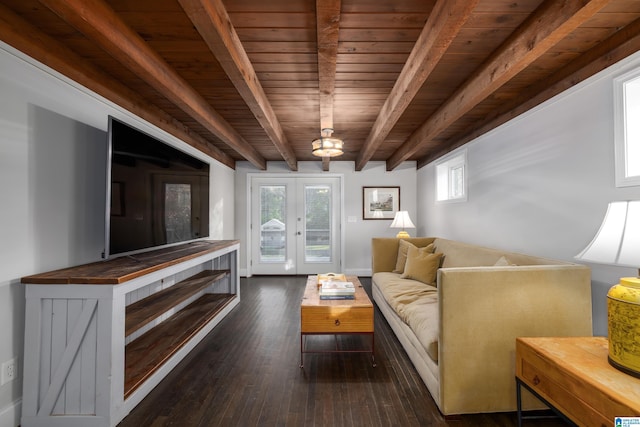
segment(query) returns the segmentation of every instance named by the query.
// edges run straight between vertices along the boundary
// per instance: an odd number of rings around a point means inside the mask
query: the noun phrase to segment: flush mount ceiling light
[[[339,156],[343,154],[343,141],[340,139],[332,137],[333,129],[326,128],[322,130],[322,136],[312,142],[312,154],[319,157],[335,157]]]

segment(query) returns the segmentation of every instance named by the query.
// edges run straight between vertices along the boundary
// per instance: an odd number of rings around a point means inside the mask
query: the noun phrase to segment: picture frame
[[[363,220],[392,220],[400,209],[400,187],[396,186],[384,186],[380,187],[363,187]]]

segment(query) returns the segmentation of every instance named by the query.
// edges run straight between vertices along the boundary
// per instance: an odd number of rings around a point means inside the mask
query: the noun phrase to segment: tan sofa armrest
[[[589,268],[581,265],[545,265],[537,266],[482,267],[440,269],[437,280],[439,299],[440,327],[439,344],[440,393],[443,413],[460,413],[461,407],[466,412],[492,412],[513,410],[515,406],[515,338],[521,336],[592,336],[591,286]]]

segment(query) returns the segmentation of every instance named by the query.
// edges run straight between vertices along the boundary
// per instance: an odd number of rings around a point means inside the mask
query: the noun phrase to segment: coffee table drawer
[[[340,333],[374,332],[374,328],[373,311],[372,307],[302,307],[301,312],[301,333],[323,333],[327,334]]]

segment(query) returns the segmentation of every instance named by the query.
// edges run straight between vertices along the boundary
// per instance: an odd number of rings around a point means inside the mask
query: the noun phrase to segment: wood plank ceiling
[[[259,169],[266,169],[266,161],[284,161],[294,171],[298,161],[321,160],[311,155],[311,143],[325,127],[334,129],[333,136],[345,140],[345,154],[330,161],[354,161],[356,170],[362,170],[369,161],[385,161],[389,171],[409,159],[422,166],[533,107],[640,49],[640,1],[632,0],[135,0],[3,0],[0,6],[0,40],[12,46],[190,144],[232,168],[238,160],[246,160]],[[327,171],[329,159],[323,159],[323,168]]]

